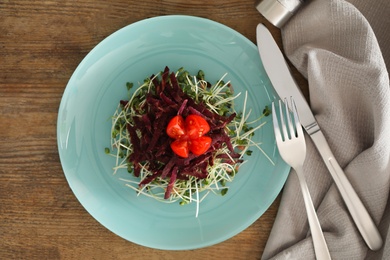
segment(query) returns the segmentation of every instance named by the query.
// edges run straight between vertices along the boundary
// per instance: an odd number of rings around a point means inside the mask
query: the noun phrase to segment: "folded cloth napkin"
[[[363,0],[311,0],[282,28],[282,36],[285,54],[292,63],[308,80],[310,104],[335,156],[364,204],[378,226],[384,241],[383,247],[375,252],[369,250],[356,227],[328,171],[310,139],[306,137],[307,145],[307,155],[304,167],[304,172],[332,258],[337,259],[390,259],[390,203],[389,199],[390,181],[390,90],[388,73],[390,62],[390,0],[367,1]],[[291,173],[284,188],[278,213],[263,255],[261,259],[315,259],[306,213],[296,174]]]

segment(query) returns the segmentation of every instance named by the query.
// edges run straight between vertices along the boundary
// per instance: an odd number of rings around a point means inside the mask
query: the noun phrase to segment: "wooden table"
[[[184,251],[165,251],[148,248],[137,245],[120,238],[98,223],[80,204],[69,187],[62,170],[57,148],[56,133],[57,114],[62,95],[68,81],[77,65],[93,47],[110,34],[127,25],[146,18],[171,14],[181,14],[205,17],[229,26],[255,42],[255,28],[258,23],[263,22],[270,28],[277,41],[281,43],[280,31],[268,23],[255,9],[256,1],[238,0],[207,0],[190,1],[168,0],[157,1],[147,0],[142,1],[120,0],[113,1],[91,0],[42,1],[16,0],[0,2],[0,259],[194,259],[260,259],[268,237],[278,208],[279,197],[274,203],[254,224],[236,236],[222,243],[203,249]]]

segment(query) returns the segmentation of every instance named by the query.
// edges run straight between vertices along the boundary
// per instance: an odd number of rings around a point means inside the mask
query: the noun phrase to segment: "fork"
[[[329,251],[316,213],[302,169],[306,155],[306,146],[302,127],[299,121],[297,110],[293,99],[291,96],[291,106],[293,118],[291,118],[286,99],[284,101],[284,106],[285,116],[284,116],[282,103],[279,99],[280,122],[282,130],[280,129],[276,113],[274,101],[272,105],[273,123],[276,141],[280,156],[282,157],[284,161],[288,164],[296,171],[299,181],[306,209],[314,247],[315,254],[317,259],[331,259]],[[287,127],[285,121],[285,117],[287,122]]]

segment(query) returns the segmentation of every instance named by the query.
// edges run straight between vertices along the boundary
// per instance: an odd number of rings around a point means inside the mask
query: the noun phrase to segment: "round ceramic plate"
[[[212,245],[230,238],[248,227],[265,212],[277,196],[286,180],[289,169],[278,155],[274,140],[271,117],[265,119],[266,125],[256,132],[254,140],[262,143],[262,149],[272,160],[273,164],[257,148],[241,167],[226,196],[210,195],[200,204],[199,216],[195,217],[196,207],[195,203],[183,206],[177,203],[166,204],[144,196],[139,196],[122,181],[120,177],[131,178],[127,171],[113,175],[112,168],[115,164],[115,159],[105,154],[104,149],[110,145],[111,117],[120,99],[127,99],[126,82],[142,82],[146,78],[162,70],[167,66],[174,71],[182,67],[195,75],[200,68],[205,72],[207,81],[214,82],[227,72],[226,80],[230,80],[235,92],[248,93],[247,109],[252,109],[252,118],[259,116],[266,105],[270,105],[276,95],[265,73],[255,45],[237,32],[223,25],[206,19],[186,16],[165,16],[144,20],[130,25],[112,34],[96,46],[77,67],[66,88],[60,105],[57,125],[58,147],[62,166],[70,187],[80,202],[93,217],[111,231],[127,240],[144,246],[161,249],[174,250],[194,249]],[[244,94],[235,103],[238,111],[243,104]]]

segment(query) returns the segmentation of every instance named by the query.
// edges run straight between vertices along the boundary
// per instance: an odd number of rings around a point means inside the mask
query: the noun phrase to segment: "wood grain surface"
[[[236,30],[255,43],[255,26],[261,22],[268,26],[280,45],[281,43],[280,31],[268,23],[255,9],[256,2],[251,0],[192,0],[186,1],[172,0],[144,1],[120,0],[113,1],[91,0],[34,1],[30,0],[1,0],[0,5],[0,259],[199,259],[260,259],[272,226],[279,203],[279,197],[261,218],[241,233],[222,243],[202,249],[183,251],[165,251],[143,247],[127,241],[117,236],[101,225],[83,208],[70,189],[62,170],[57,148],[56,133],[56,123],[58,110],[62,95],[68,81],[76,67],[90,50],[103,39],[117,30],[129,24],[146,18],[171,14],[180,14],[198,16],[208,18],[226,25]],[[305,79],[299,81],[305,85]]]

